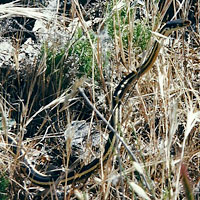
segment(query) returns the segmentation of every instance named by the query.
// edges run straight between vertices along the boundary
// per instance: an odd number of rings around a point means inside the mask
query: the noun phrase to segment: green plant
[[[121,33],[121,35],[124,48],[127,49],[130,43],[131,42],[134,48],[138,47],[143,51],[146,47],[149,41],[151,36],[150,27],[146,24],[145,19],[135,20],[133,9],[133,8],[128,9],[128,7],[124,5],[122,8],[114,11],[113,15],[111,15],[106,22],[106,23],[108,30],[108,34],[114,39],[115,35],[114,36],[115,30],[118,37]],[[111,4],[109,8],[110,12],[112,11],[113,5]],[[134,30],[130,30],[130,23]]]
[[[78,28],[73,38],[72,39],[72,43],[68,42],[66,43],[64,47],[60,49],[48,47],[48,45],[43,45],[41,53],[41,58],[46,55],[46,66],[45,77],[48,79],[52,79],[56,85],[61,84],[61,88],[67,87],[66,86],[66,79],[70,74],[72,72],[79,78],[83,76],[84,75],[91,77],[92,73],[93,59],[93,50],[90,43],[89,39],[85,36],[83,31],[82,28]],[[91,39],[94,44],[96,43],[96,37],[94,33],[91,30],[89,34]],[[95,70],[95,77],[98,78],[98,70]],[[95,67],[97,65],[96,61],[95,63]]]
[[[151,34],[150,29],[146,26],[141,23],[140,23],[136,24],[136,25],[133,31],[133,42],[136,47],[140,47],[143,51],[145,49],[147,45],[149,40],[150,40]]]
[[[68,53],[68,57],[72,57],[74,58],[73,60],[76,67],[77,65],[78,70],[77,75],[79,78],[83,76],[84,75],[91,77],[92,73],[93,59],[93,50],[90,43],[89,39],[85,36],[83,30],[80,28],[78,28],[76,35],[75,33],[75,38],[76,42],[70,47]],[[95,34],[91,31],[89,33],[91,39],[93,43],[96,43],[96,38]],[[95,71],[95,75],[99,76],[98,75],[98,73],[96,69]],[[94,77],[98,78],[96,76]],[[96,66],[96,63],[95,64]]]
[[[0,175],[0,199],[3,200],[7,200],[8,199],[7,192],[9,184],[9,181],[7,177],[3,175]]]
[[[65,48],[57,49],[59,48],[53,47],[48,47],[48,45],[44,44],[42,48],[41,55],[41,59],[44,58],[45,58],[46,67],[45,74],[45,78],[46,86],[48,85],[56,90],[55,92],[59,89],[57,88],[64,89],[69,85],[69,78],[68,80],[67,75],[69,72],[69,66],[64,62],[66,61],[65,54]]]

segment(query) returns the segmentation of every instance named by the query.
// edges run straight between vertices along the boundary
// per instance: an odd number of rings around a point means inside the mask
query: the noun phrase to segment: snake
[[[20,168],[25,175],[29,178],[32,183],[44,187],[49,187],[53,185],[57,181],[62,184],[74,184],[88,178],[100,168],[102,162],[104,165],[108,159],[112,156],[113,152],[116,142],[116,136],[115,132],[111,129],[107,140],[105,144],[103,156],[95,159],[88,164],[81,166],[79,171],[75,170],[70,171],[60,178],[64,170],[57,170],[53,173],[42,173],[37,170],[28,158],[26,154],[25,148],[22,143],[20,146],[19,144],[10,133],[3,136],[10,146],[13,154],[18,156],[23,161],[19,162],[20,164]],[[124,98],[127,93],[137,80],[150,70],[153,66],[157,58],[162,45],[157,39],[153,44],[150,52],[148,56],[141,66],[135,71],[131,72],[123,78],[115,89],[112,98],[112,112],[110,121],[110,125],[115,129],[117,124],[117,111],[121,104]],[[173,32],[177,30],[182,29],[190,25],[190,21],[183,19],[178,19],[165,23],[160,29],[159,34],[167,37]]]

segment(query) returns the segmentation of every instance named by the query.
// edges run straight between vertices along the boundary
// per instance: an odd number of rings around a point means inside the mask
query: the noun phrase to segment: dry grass
[[[124,146],[119,143],[112,158],[95,174],[84,183],[77,184],[76,187],[60,186],[44,190],[42,194],[47,199],[175,199],[192,198],[198,199],[200,183],[200,143],[199,139],[200,105],[199,74],[200,70],[199,45],[195,46],[195,42],[198,43],[200,35],[191,31],[187,32],[187,40],[184,40],[184,30],[174,34],[175,39],[166,39],[162,49],[152,70],[142,77],[126,97],[121,112],[121,121],[119,125],[119,132],[128,146],[137,158],[138,162],[134,162]],[[22,92],[26,92],[25,99],[14,99],[20,109],[17,112],[18,120],[15,128],[10,130],[9,126],[13,118],[10,114],[16,109],[16,105],[12,105],[7,88],[11,82],[0,82],[0,110],[2,122],[1,130],[0,175],[6,175],[10,181],[8,199],[31,199],[43,189],[33,185],[19,172],[20,159],[9,151],[10,147],[3,138],[1,134],[10,134],[15,131],[19,144],[23,143],[27,153],[35,163],[39,163],[41,170],[46,171],[49,165],[62,165],[67,170],[71,163],[69,155],[71,151],[70,145],[73,134],[66,136],[66,130],[73,120],[86,120],[89,124],[87,144],[83,151],[87,152],[81,162],[89,163],[97,154],[102,155],[107,132],[105,126],[92,109],[88,107],[83,98],[77,93],[80,86],[85,88],[87,94],[106,119],[110,118],[111,99],[113,91],[123,76],[140,66],[151,49],[152,41],[159,39],[153,34],[146,48],[148,53],[143,53],[141,49],[135,48],[133,42],[129,40],[134,36],[134,28],[138,23],[132,23],[138,9],[142,12],[142,6],[134,5],[131,13],[127,2],[123,4],[113,1],[114,9],[106,13],[99,27],[96,43],[91,39],[90,31],[91,27],[87,26],[81,8],[77,3],[76,16],[90,43],[93,53],[92,76],[80,80],[72,73],[72,82],[63,89],[60,79],[61,73],[55,80],[45,76],[46,64],[46,55],[44,54],[38,65],[36,61],[32,67],[33,72],[25,74],[25,84],[20,83],[18,88]],[[58,24],[60,29],[66,30],[63,22],[66,18],[55,15],[54,22],[39,9],[31,10],[20,10],[13,5],[6,8],[4,4],[0,10],[7,16],[13,14],[27,16],[38,19],[43,20],[48,24]],[[154,31],[156,27],[160,26],[156,14],[158,10],[150,2],[150,7],[145,9],[140,23]],[[112,15],[113,21],[113,38],[107,43],[104,42],[108,36],[107,30],[102,34],[103,25]],[[99,133],[97,152],[90,146],[94,123],[96,129]],[[119,24],[128,30],[128,46],[123,43],[123,30],[116,30]],[[128,22],[125,26],[120,19],[121,6],[126,8]],[[105,61],[107,50],[111,54],[109,61]],[[74,30],[72,31],[70,45],[73,45]],[[162,19],[167,9],[167,5],[159,18]],[[99,71],[99,80],[95,76],[96,67]],[[145,184],[141,174],[145,177],[150,189]],[[68,47],[63,59],[68,59]],[[192,193],[193,195],[185,195],[185,191]],[[19,78],[20,70],[15,72]],[[37,132],[30,133],[31,129]],[[19,88],[26,87],[24,91]],[[64,144],[68,142],[68,148]],[[20,62],[15,61],[13,65]]]

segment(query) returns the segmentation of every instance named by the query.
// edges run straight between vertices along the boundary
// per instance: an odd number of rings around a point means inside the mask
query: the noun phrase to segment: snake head
[[[178,20],[173,20],[166,23],[161,30],[160,33],[166,36],[167,36],[174,31],[187,27],[191,24],[191,21],[183,19],[176,19]]]

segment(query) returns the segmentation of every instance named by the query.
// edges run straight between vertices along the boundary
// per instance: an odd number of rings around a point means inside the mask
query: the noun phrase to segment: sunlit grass
[[[125,147],[119,143],[112,158],[84,183],[77,184],[75,188],[71,187],[59,188],[64,194],[65,198],[94,199],[179,199],[187,198],[192,199],[196,194],[196,190],[199,179],[199,130],[200,115],[199,106],[200,99],[199,86],[199,62],[198,53],[199,47],[192,48],[192,32],[188,32],[186,41],[183,30],[177,32],[175,36],[165,40],[163,47],[152,70],[143,76],[129,93],[122,104],[121,119],[118,130],[128,146],[137,158],[139,162],[133,162]],[[24,142],[25,149],[35,163],[39,163],[44,172],[49,163],[55,165],[57,157],[65,165],[61,167],[67,169],[70,162],[68,153],[71,152],[69,145],[66,149],[61,143],[61,139],[67,126],[71,121],[84,119],[91,123],[87,134],[91,135],[93,124],[100,135],[99,147],[101,156],[104,148],[104,142],[107,132],[104,125],[94,112],[87,109],[87,105],[77,91],[80,86],[84,88],[90,98],[107,120],[110,114],[112,94],[122,77],[139,67],[150,51],[154,40],[161,40],[150,32],[155,32],[157,27],[161,26],[160,21],[163,13],[156,15],[159,11],[152,4],[148,9],[138,4],[129,5],[128,2],[119,2],[113,1],[112,6],[108,4],[101,28],[95,33],[85,21],[79,6],[76,11],[77,19],[80,23],[76,24],[76,30],[71,31],[68,36],[69,40],[67,44],[62,44],[62,48],[59,52],[60,41],[56,42],[46,41],[42,49],[40,60],[34,63],[31,79],[27,78],[24,85],[19,80],[19,71],[13,76],[18,78],[20,92],[27,92],[24,99],[17,99],[20,108],[16,139],[20,142]],[[33,187],[27,179],[23,180],[24,175],[18,169],[21,158],[12,155],[11,151],[6,151],[9,146],[3,138],[2,134],[11,134],[9,123],[15,122],[11,114],[15,111],[15,106],[9,103],[7,86],[2,80],[0,95],[1,112],[3,116],[0,128],[1,133],[1,147],[0,155],[3,159],[0,175],[5,173],[10,175],[5,180],[9,179],[11,185],[10,190],[10,197],[14,196],[17,188],[25,197],[29,196],[32,200],[35,194],[39,192],[38,187]],[[2,14],[1,18],[15,14],[43,20],[47,25],[55,23],[61,29],[65,30],[62,16],[57,14],[50,16],[40,9],[20,9],[13,4],[7,5],[1,5]],[[86,146],[88,155],[82,162],[89,163],[91,157],[95,157],[96,153],[90,144],[89,138]],[[44,191],[42,195],[49,195],[50,199],[60,198],[56,187]],[[31,134],[30,138],[26,138],[26,129],[33,123],[37,132]],[[2,181],[4,193],[6,192],[7,184]],[[140,19],[135,20],[139,11]],[[70,81],[68,82],[65,76],[69,76]],[[146,184],[141,175],[145,176]],[[25,86],[26,90],[21,89]],[[56,151],[56,155],[52,149]]]

